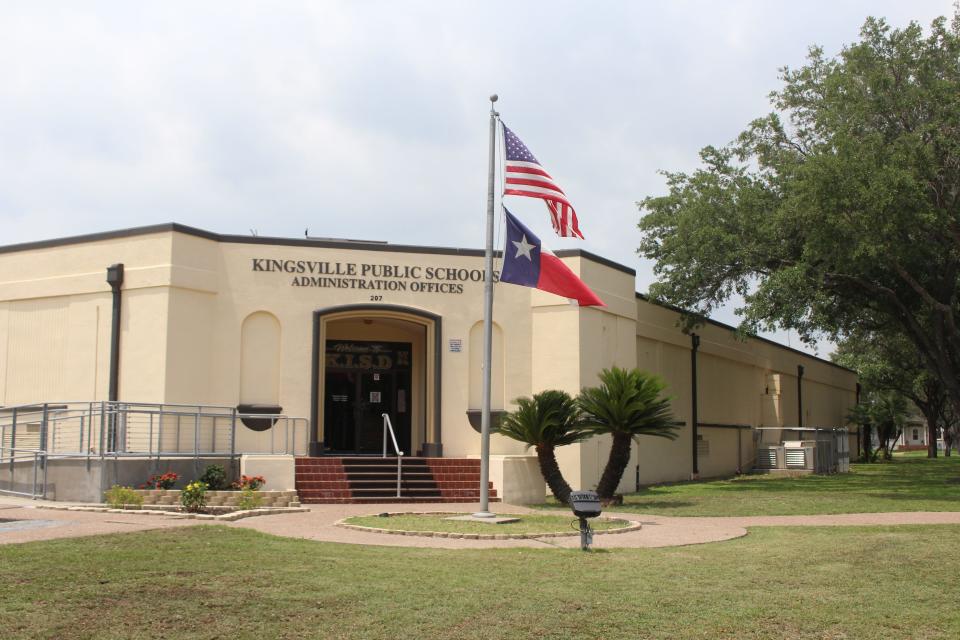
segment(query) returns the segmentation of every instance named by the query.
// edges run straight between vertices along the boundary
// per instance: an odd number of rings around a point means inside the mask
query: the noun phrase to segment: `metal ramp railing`
[[[61,459],[81,459],[90,461],[131,457],[152,459],[173,458],[224,458],[233,461],[240,453],[305,455],[308,449],[309,423],[308,419],[278,414],[245,414],[229,406],[95,401],[34,404],[0,407],[0,492],[37,498],[46,496],[46,469],[49,461]],[[245,433],[244,451],[237,451],[237,434],[245,419],[270,422],[270,426],[264,431]]]

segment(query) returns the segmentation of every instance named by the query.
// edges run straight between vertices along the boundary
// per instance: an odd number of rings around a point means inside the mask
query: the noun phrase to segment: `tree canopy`
[[[867,18],[858,41],[831,58],[819,47],[811,47],[805,67],[781,70],[782,87],[770,95],[774,111],[752,122],[736,140],[723,148],[707,147],[701,151],[702,166],[691,173],[666,173],[668,194],[643,199],[640,253],[656,262],[652,296],[690,310],[693,323],[739,293],[744,330],[778,327],[796,329],[807,341],[821,334],[840,340],[849,333],[894,330],[913,346],[927,368],[942,382],[955,404],[960,405],[960,330],[958,326],[958,281],[960,265],[960,11],[951,20],[935,19],[927,33],[916,23],[894,30],[883,19]]]

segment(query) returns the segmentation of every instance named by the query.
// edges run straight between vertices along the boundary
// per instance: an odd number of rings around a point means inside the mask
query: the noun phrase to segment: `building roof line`
[[[482,249],[393,244],[376,241],[299,238],[287,238],[267,236],[220,234],[173,222],[138,227],[1,246],[0,254],[49,248],[158,233],[175,232],[225,243],[343,249],[436,255],[483,257],[485,253]],[[635,277],[636,270],[585,250],[577,249],[566,249],[554,252],[560,257],[581,257]],[[497,257],[502,252],[496,251]]]
[[[856,374],[857,372],[854,370],[831,361],[798,349],[788,346],[767,338],[753,334],[748,334],[747,339],[757,340],[775,346],[779,348],[823,363],[842,370]],[[639,292],[635,292],[636,298],[657,306],[661,307],[680,314],[689,313],[683,309],[674,305],[654,299],[647,295]],[[738,327],[707,317],[703,322],[734,332],[738,331]]]

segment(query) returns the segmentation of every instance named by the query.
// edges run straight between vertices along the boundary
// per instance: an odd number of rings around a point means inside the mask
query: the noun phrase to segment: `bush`
[[[128,506],[132,506],[141,507],[144,501],[143,497],[137,493],[133,488],[119,485],[114,485],[104,493],[105,501],[113,508],[124,508]]]
[[[255,489],[247,487],[243,489],[237,504],[238,510],[248,510],[260,508],[262,501],[262,497]]]
[[[241,479],[233,483],[233,488],[239,490],[248,489],[256,490],[263,486],[266,482],[264,476],[253,476],[241,475]]]
[[[198,480],[206,484],[209,490],[223,490],[228,487],[227,474],[223,466],[219,465],[209,465],[204,471]]]
[[[177,481],[181,477],[177,473],[169,471],[165,473],[152,475],[145,484],[140,487],[143,489],[172,489]]]
[[[204,509],[206,502],[206,497],[207,485],[199,480],[189,484],[181,491],[180,498],[181,505],[186,511],[193,512],[199,512]]]

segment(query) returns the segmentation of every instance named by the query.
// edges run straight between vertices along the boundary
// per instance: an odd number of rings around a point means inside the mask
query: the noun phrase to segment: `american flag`
[[[557,234],[562,237],[576,237],[583,238],[575,211],[563,191],[541,165],[536,158],[524,144],[507,126],[503,125],[506,155],[505,168],[505,185],[504,194],[515,195],[537,198],[544,200],[550,212],[552,224]]]

